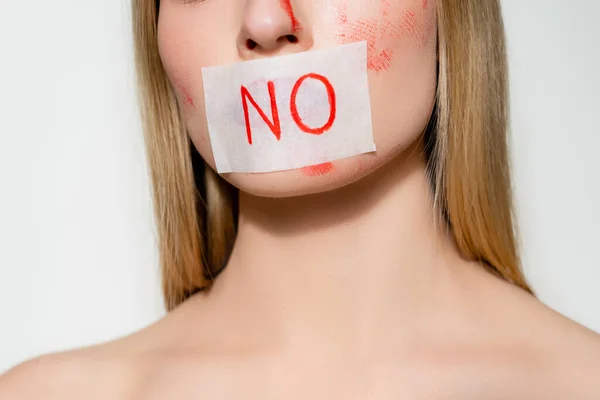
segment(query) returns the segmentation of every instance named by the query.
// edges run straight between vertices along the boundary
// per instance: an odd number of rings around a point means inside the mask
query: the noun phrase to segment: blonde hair
[[[514,221],[507,144],[507,73],[504,32],[499,0],[464,0],[457,2],[438,0],[438,43],[439,67],[436,105],[427,133],[428,147],[426,152],[436,208],[444,218],[463,257],[480,262],[488,270],[532,294],[520,267]],[[207,287],[227,261],[236,233],[237,191],[205,164],[191,143],[182,121],[173,89],[167,78],[158,53],[157,34],[158,0],[132,0],[135,57],[144,134],[153,190],[164,298],[167,310],[171,310],[197,291]]]

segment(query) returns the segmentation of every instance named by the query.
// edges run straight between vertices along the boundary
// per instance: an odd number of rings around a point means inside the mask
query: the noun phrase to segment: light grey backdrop
[[[145,326],[162,315],[150,195],[140,129],[135,107],[128,1],[74,0],[30,1],[4,0],[0,20],[0,183],[0,371],[38,354],[109,340]],[[600,332],[600,157],[600,48],[599,1],[503,0],[509,44],[513,108],[512,149],[517,198],[526,272],[542,301],[586,326]]]

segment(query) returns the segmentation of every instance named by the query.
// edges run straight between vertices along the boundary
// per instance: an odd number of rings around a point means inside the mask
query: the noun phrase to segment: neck
[[[417,152],[406,151],[413,156],[398,157],[364,178],[340,189],[324,193],[284,199],[262,198],[241,193],[237,239],[227,267],[216,281],[214,291],[222,298],[230,298],[243,313],[252,316],[253,324],[264,327],[268,325],[271,332],[281,332],[288,337],[299,335],[321,341],[339,341],[341,336],[363,341],[379,332],[387,331],[389,323],[405,324],[416,315],[416,309],[427,303],[438,285],[448,276],[459,256],[440,219],[435,223],[430,184],[427,176],[425,163]]]

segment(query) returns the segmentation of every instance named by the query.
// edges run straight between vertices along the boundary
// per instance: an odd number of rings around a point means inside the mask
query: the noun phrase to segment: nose
[[[242,59],[252,59],[260,56],[286,53],[309,49],[312,44],[307,27],[300,16],[300,12],[295,7],[297,2],[293,0],[246,0],[243,20],[238,39],[238,50]]]

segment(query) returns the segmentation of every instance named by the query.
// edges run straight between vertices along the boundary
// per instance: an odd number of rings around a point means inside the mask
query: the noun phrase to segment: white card
[[[228,65],[202,68],[207,119],[210,139],[218,173],[240,172],[255,173],[278,171],[306,167],[374,151],[366,59],[366,42],[357,42],[326,49],[303,52],[290,55],[265,58]]]

